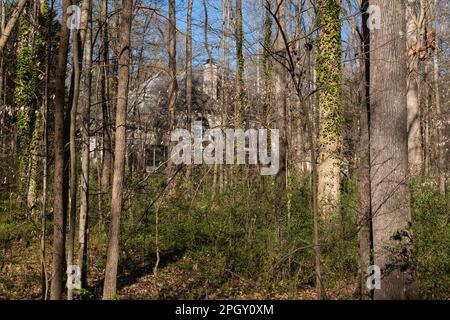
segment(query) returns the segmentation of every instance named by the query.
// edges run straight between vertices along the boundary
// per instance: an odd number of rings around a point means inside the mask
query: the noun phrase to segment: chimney
[[[215,60],[211,60],[209,58],[203,66],[203,92],[211,98],[217,100],[218,96],[218,68],[214,61]]]

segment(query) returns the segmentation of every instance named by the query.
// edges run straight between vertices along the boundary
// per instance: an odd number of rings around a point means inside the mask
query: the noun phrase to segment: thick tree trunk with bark
[[[126,145],[126,123],[128,99],[129,76],[130,54],[131,56],[130,43],[130,39],[132,20],[132,14],[133,0],[124,0],[121,14],[119,63],[118,86],[116,116],[115,151],[114,170],[112,190],[111,211],[111,217],[105,274],[105,278],[103,296],[104,300],[113,299],[116,293],[116,289],[119,255],[120,219],[123,202],[123,190],[125,163]]]
[[[67,55],[69,43],[69,31],[66,23],[62,23],[60,33],[60,40],[56,70],[55,91],[55,108],[54,115],[55,119],[54,138],[55,159],[54,178],[53,209],[53,253],[51,291],[51,300],[61,300],[64,287],[63,279],[64,277],[65,255],[65,239],[66,229],[67,203],[65,199],[66,185],[64,181],[65,159],[65,145],[64,120],[65,98],[65,86],[67,59]],[[62,21],[67,21],[68,16],[67,11],[67,7],[71,4],[71,0],[63,0],[63,6]]]
[[[405,7],[403,1],[379,0],[372,0],[370,4],[379,6],[382,14],[381,29],[371,30],[371,65],[370,69],[371,107],[370,137],[371,171],[371,198],[373,233],[374,249],[374,264],[380,267],[382,273],[381,290],[375,290],[374,295],[375,299],[407,299],[415,296],[415,290],[412,286],[413,282],[410,266],[411,252],[410,225],[411,221],[410,204],[410,195],[408,187],[408,151],[406,86],[407,72],[407,58],[404,54],[406,47],[406,38]]]
[[[319,154],[318,181],[318,199],[322,217],[326,221],[339,210],[340,196],[341,168],[343,148],[342,132],[343,128],[343,117],[341,97],[341,81],[342,77],[341,64],[341,24],[339,16],[341,4],[339,0],[320,0],[317,5],[318,7],[318,19],[317,23],[320,28],[318,42],[317,78],[319,94],[319,129],[318,146]]]
[[[419,36],[419,29],[423,28],[425,11],[421,9],[420,16],[416,16],[416,8],[419,0],[407,0],[406,5],[406,34],[407,48],[410,53],[409,60],[407,84],[407,112],[408,144],[408,157],[410,173],[413,175],[421,174],[423,161],[422,150],[421,119],[419,101],[419,90],[418,86],[419,68],[419,54],[418,50],[422,47],[422,42]]]

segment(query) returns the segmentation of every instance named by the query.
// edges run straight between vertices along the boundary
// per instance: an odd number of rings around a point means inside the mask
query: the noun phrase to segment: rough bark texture
[[[173,131],[175,124],[175,116],[176,102],[178,91],[178,85],[176,75],[176,39],[177,35],[176,24],[176,7],[175,0],[169,0],[169,41],[168,45],[169,65],[169,77],[170,79],[168,91],[168,116],[169,132]],[[168,178],[167,176],[168,181],[171,179],[174,173],[174,166],[171,158],[173,146],[173,142],[170,142],[169,145]]]
[[[271,0],[264,0],[264,5],[268,8],[265,11],[264,34],[264,46],[267,50],[264,50],[263,60],[264,70],[264,106],[263,110],[264,114],[263,125],[267,128],[271,125],[272,115],[271,117],[272,109],[272,101],[273,67],[270,49],[271,49],[272,45],[272,19],[271,15],[269,11],[271,8]]]
[[[193,0],[188,0],[187,23],[186,46],[186,83],[185,85],[186,95],[187,123],[187,129],[190,130],[191,120],[192,122],[191,116],[193,101],[192,97],[193,89],[193,79],[192,56],[192,18]],[[191,166],[187,166],[186,176],[189,180],[191,173]]]
[[[438,54],[439,50],[436,50],[433,54],[433,80],[435,96],[435,110],[436,138],[435,147],[437,155],[438,170],[437,171],[439,188],[441,193],[445,195],[446,183],[445,160],[445,145],[443,133],[443,125],[444,113],[441,104],[441,91],[439,83],[439,56]],[[437,11],[438,5],[439,4],[435,3],[434,16],[435,21],[434,22],[436,30],[438,30]]]
[[[370,45],[370,33],[367,26],[368,16],[367,11],[369,0],[363,0],[361,5],[362,19],[362,42],[361,47],[362,59],[358,61],[357,65],[360,70],[360,79],[361,83],[360,92],[360,121],[359,119],[360,132],[358,148],[357,176],[358,202],[359,200],[358,213],[359,273],[360,279],[359,288],[361,299],[369,299],[370,293],[366,284],[366,272],[367,268],[370,264],[371,240],[371,219],[370,196],[370,152],[369,148],[370,144],[369,130],[370,124]]]
[[[115,150],[114,171],[112,189],[111,212],[111,217],[105,274],[105,278],[103,295],[103,299],[113,299],[116,293],[116,289],[119,254],[120,220],[123,202],[123,185],[125,165],[126,145],[126,122],[128,98],[130,53],[130,39],[132,19],[132,12],[133,0],[124,0],[121,14],[120,37],[120,43],[118,85],[116,116]]]
[[[78,183],[77,166],[77,151],[75,137],[77,124],[78,102],[80,83],[81,64],[80,63],[80,49],[79,36],[78,32],[74,32],[72,36],[73,75],[73,95],[70,116],[70,134],[69,138],[70,150],[70,179],[69,186],[70,184],[69,196],[70,200],[69,207],[69,230],[68,245],[67,262],[68,266],[74,265],[74,251],[75,239],[76,217]],[[73,291],[68,288],[67,297],[68,301],[73,299]]]
[[[102,0],[100,7],[101,38],[101,45],[100,49],[101,61],[101,73],[100,77],[101,87],[101,99],[103,123],[102,137],[103,139],[103,153],[101,185],[102,192],[107,192],[109,188],[111,179],[111,171],[113,158],[112,154],[111,127],[110,106],[111,104],[109,100],[110,98],[108,87],[108,82],[109,48],[108,25],[108,4],[106,0]]]
[[[192,82],[193,77],[192,60],[192,16],[193,0],[188,0],[187,24],[186,47],[186,104],[188,115],[190,118],[192,107],[192,89],[193,91]],[[188,125],[190,124],[191,120],[189,117],[188,121]]]
[[[245,66],[245,59],[243,53],[243,44],[244,40],[243,27],[242,0],[236,0],[236,17],[235,28],[236,36],[235,34],[236,42],[236,55],[237,67],[236,90],[237,97],[236,102],[235,117],[236,128],[242,127],[244,119],[243,120],[246,104],[245,82],[244,78]]]
[[[408,168],[406,90],[407,66],[407,59],[404,54],[406,47],[406,38],[405,7],[403,1],[375,0],[369,3],[379,6],[382,13],[381,28],[371,31],[371,62],[370,73],[371,95],[370,151],[371,157],[371,198],[374,250],[374,264],[381,268],[382,275],[381,290],[375,290],[374,295],[375,299],[406,299],[415,296],[415,290],[411,287],[412,281],[412,273],[408,266],[411,252],[409,226],[411,221],[410,208],[410,197],[407,178]]]
[[[84,0],[82,14],[80,24],[80,30],[73,33],[72,38],[73,73],[73,96],[71,108],[70,131],[70,198],[69,221],[68,257],[67,260],[68,265],[74,265],[75,245],[76,216],[77,202],[77,193],[79,189],[77,164],[78,160],[76,141],[77,119],[80,94],[81,78],[83,56],[84,50],[84,42],[86,38],[86,31],[88,22],[89,0]],[[73,292],[69,288],[68,293],[68,300],[73,300]]]
[[[341,101],[341,23],[339,18],[340,6],[340,0],[320,0],[317,5],[318,7],[318,25],[320,28],[318,42],[317,79],[319,94],[319,135],[318,139],[319,157],[318,180],[318,199],[322,216],[325,221],[338,210],[340,199],[340,171],[342,159],[342,150],[343,146],[342,135],[343,119]]]
[[[409,61],[407,85],[407,108],[408,148],[408,156],[409,166],[411,174],[416,175],[421,173],[423,160],[422,151],[421,121],[419,103],[418,76],[419,59],[417,49],[422,47],[418,37],[418,24],[423,25],[423,21],[422,17],[417,17],[416,10],[418,0],[407,0],[406,7],[406,21],[407,25],[406,30],[406,34],[407,48],[412,50],[413,54],[409,57]]]
[[[64,277],[65,249],[66,219],[67,213],[67,203],[65,199],[66,185],[64,182],[65,154],[64,112],[65,100],[65,84],[67,60],[67,54],[69,43],[69,31],[66,23],[61,24],[60,39],[55,79],[55,112],[54,110],[55,123],[54,143],[55,155],[53,209],[53,256],[52,269],[53,271],[51,285],[51,300],[61,300],[64,287],[63,279]],[[67,7],[71,4],[71,0],[63,0],[63,6],[62,21],[67,21]]]
[[[287,82],[286,75],[286,71],[283,65],[279,63],[274,63],[273,84],[274,105],[273,109],[276,126],[279,131],[280,140],[279,151],[280,156],[279,163],[279,169],[276,176],[276,181],[279,186],[286,187],[286,174],[287,168],[286,163],[287,141],[286,118],[286,103],[287,105],[286,92]],[[281,32],[278,27],[274,47],[274,51],[279,60],[283,61],[286,53],[285,43]],[[279,21],[279,25],[286,33],[286,1],[282,0],[277,0],[276,4],[277,20]]]
[[[82,171],[81,178],[80,201],[80,215],[79,222],[78,245],[78,265],[81,271],[82,285],[84,288],[87,283],[87,248],[88,226],[89,204],[89,193],[90,187],[89,183],[90,179],[90,152],[89,154],[90,146],[90,106],[91,102],[92,68],[92,49],[91,30],[87,29],[86,56],[86,62],[84,70],[85,83],[84,88],[85,95],[83,100],[82,121],[82,149],[81,153]]]

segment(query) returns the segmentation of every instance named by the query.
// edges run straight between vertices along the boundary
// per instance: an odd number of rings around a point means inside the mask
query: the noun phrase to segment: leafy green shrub
[[[434,299],[443,299],[448,298],[450,283],[450,227],[448,223],[449,210],[448,212],[449,194],[443,195],[438,191],[436,186],[432,183],[433,179],[426,179],[423,183],[417,182],[413,183],[411,188],[412,192],[413,235],[413,239],[415,246],[415,259],[420,282],[421,291],[424,297]]]

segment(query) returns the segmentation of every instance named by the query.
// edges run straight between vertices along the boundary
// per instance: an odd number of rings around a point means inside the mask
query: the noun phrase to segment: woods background
[[[83,0],[0,0],[0,299],[447,299],[450,291],[449,163],[450,112],[449,103],[449,2],[444,0],[166,0]],[[174,145],[169,133],[178,128],[189,129],[197,121],[205,128],[279,129],[280,168],[275,176],[260,176],[259,165],[175,165],[171,158]],[[66,287],[68,267],[79,266],[82,288],[74,290]],[[369,265],[381,268],[381,288],[372,290],[366,285]]]

